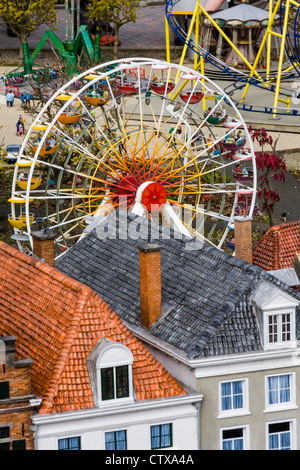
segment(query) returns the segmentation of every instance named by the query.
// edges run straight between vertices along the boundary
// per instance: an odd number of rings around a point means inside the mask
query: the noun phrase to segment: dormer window
[[[268,330],[268,344],[275,344],[286,343],[291,341],[291,336],[293,329],[292,321],[293,315],[292,311],[283,312],[274,314],[267,314]]]
[[[100,407],[133,402],[133,393],[132,370],[133,357],[131,351],[125,346],[119,343],[115,343],[105,338],[102,338],[89,356],[88,361],[88,365],[95,404]]]
[[[265,350],[266,349],[286,348],[284,347],[292,348],[296,347],[296,308],[300,303],[290,295],[276,287],[264,282],[257,290],[253,298],[256,309]]]
[[[283,309],[274,308],[270,309],[263,309],[263,315],[264,343],[265,349],[274,349],[280,347],[296,347],[295,332],[295,306],[290,306],[289,308]]]

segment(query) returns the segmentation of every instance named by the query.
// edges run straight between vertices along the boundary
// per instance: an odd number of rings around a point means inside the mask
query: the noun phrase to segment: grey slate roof
[[[245,262],[206,244],[197,250],[188,249],[192,242],[176,239],[179,235],[171,231],[171,238],[167,238],[168,232],[163,228],[159,227],[159,240],[150,238],[147,220],[130,214],[127,220],[117,224],[116,238],[103,237],[103,229],[109,226],[113,219],[109,217],[57,260],[56,265],[57,269],[92,288],[122,319],[136,327],[140,326],[139,259],[138,246],[142,239],[162,245],[161,256],[163,313],[161,317],[151,329],[151,335],[181,350],[186,357],[193,359],[204,357],[256,351],[262,349],[261,340],[256,317],[250,298],[256,288],[264,279],[300,300],[300,295],[291,289],[284,283],[258,267]],[[134,224],[133,235],[124,240],[119,237],[126,224]]]

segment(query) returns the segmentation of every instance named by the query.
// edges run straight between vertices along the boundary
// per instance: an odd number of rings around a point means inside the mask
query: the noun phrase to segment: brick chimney
[[[54,240],[55,236],[49,229],[45,228],[38,231],[31,233],[33,241],[33,252],[36,257],[43,261],[51,267],[55,267]]]
[[[149,328],[157,321],[161,314],[162,301],[161,298],[161,248],[158,244],[142,243],[139,247],[140,277],[140,292],[141,314],[141,323],[144,327]]]
[[[238,216],[234,218],[234,228],[235,250],[235,255],[236,257],[245,261],[252,264],[252,218],[247,216]]]

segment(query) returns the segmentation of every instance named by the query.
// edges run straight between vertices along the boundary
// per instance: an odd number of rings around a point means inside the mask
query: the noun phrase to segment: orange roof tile
[[[292,268],[296,254],[300,252],[300,221],[296,221],[275,226],[268,230],[268,231],[257,244],[253,251],[253,264],[260,266],[263,269],[267,271],[288,268]]]
[[[5,244],[0,241],[0,307],[1,311],[0,336],[16,335],[17,359],[31,358],[33,362],[32,371],[32,379],[33,393],[43,399],[39,413],[60,412],[94,407],[87,364],[87,358],[100,339],[104,337],[112,341],[122,343],[130,349],[134,357],[133,368],[133,380],[137,400],[151,399],[182,395],[187,393],[119,319],[119,318],[97,294],[88,287],[41,262]]]

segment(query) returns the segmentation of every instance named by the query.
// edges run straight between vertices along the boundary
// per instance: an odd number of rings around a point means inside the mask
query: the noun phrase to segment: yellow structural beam
[[[269,20],[267,28],[257,54],[253,66],[253,68],[250,74],[250,78],[252,78],[257,66],[266,42],[267,40],[267,80],[269,80],[270,74],[271,52],[271,37],[276,36],[281,38],[280,54],[277,71],[277,76],[274,101],[274,111],[273,116],[276,118],[278,102],[280,101],[285,102],[289,107],[290,101],[289,99],[285,100],[279,98],[281,81],[281,76],[283,72],[283,63],[285,48],[285,41],[287,32],[289,9],[291,4],[295,5],[298,8],[300,4],[292,0],[286,0],[285,13],[282,33],[278,33],[272,30],[275,19],[281,3],[281,0],[277,0],[275,7],[273,8],[272,0],[270,0],[270,9]],[[241,101],[243,103],[251,82],[249,80],[242,95]]]
[[[244,56],[239,50],[236,46],[220,27],[211,17],[201,5],[199,1],[200,0],[197,0],[197,5],[199,5],[200,10],[208,19],[211,23],[223,37],[226,41],[247,66],[260,80],[261,78],[258,73]]]

